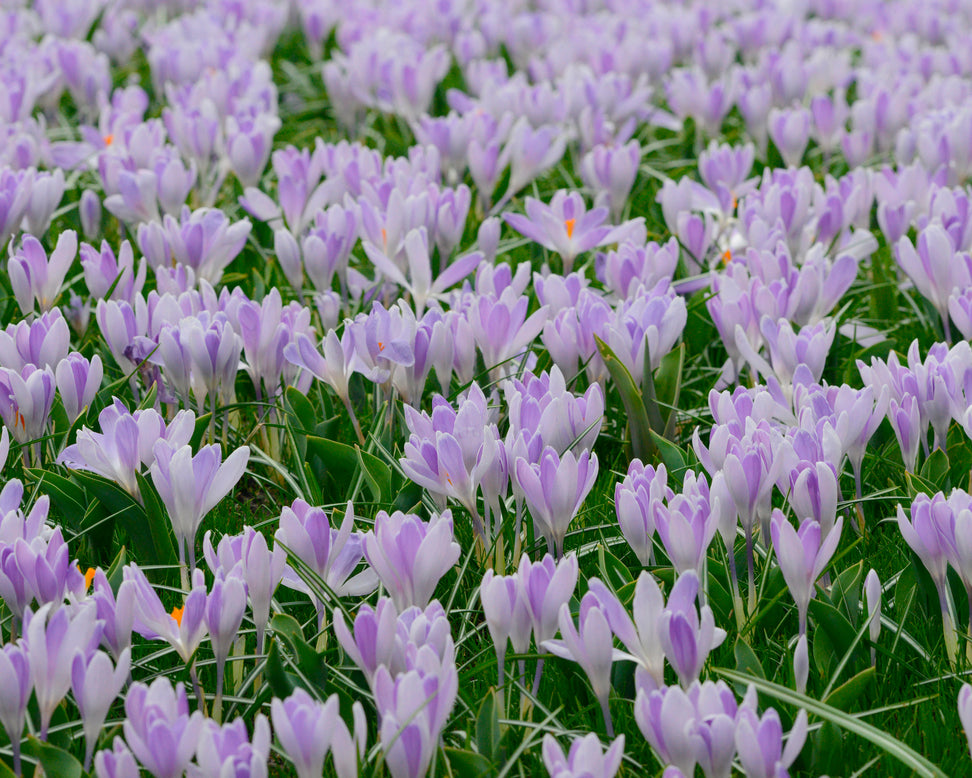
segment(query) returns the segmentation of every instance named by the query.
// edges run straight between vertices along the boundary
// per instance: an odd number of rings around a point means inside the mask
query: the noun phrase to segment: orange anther
[[[572,238],[572,234],[574,230],[575,223],[575,219],[572,218],[565,220],[565,226],[567,234],[568,239]]]
[[[181,627],[181,622],[183,617],[184,607],[177,607],[171,611],[170,615]]]
[[[108,146],[112,145],[114,138],[113,134],[108,134],[103,137],[103,140],[106,146]]]

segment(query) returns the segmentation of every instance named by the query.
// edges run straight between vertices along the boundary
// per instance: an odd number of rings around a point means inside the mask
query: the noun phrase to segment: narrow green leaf
[[[601,356],[613,381],[619,392],[627,415],[632,452],[635,457],[646,461],[650,459],[655,449],[650,435],[651,429],[645,404],[642,394],[628,370],[605,342],[595,335],[595,340]]]
[[[500,724],[496,690],[491,689],[484,699],[477,716],[476,723],[476,745],[479,753],[491,763],[498,761],[502,732]]]
[[[605,584],[615,592],[631,583],[634,579],[627,565],[623,563],[605,547],[603,543],[598,543],[598,566]]]
[[[492,763],[481,754],[472,751],[443,746],[443,751],[453,775],[465,778],[478,778],[491,775],[495,772]]]
[[[297,422],[296,429],[305,433],[311,433],[318,424],[317,414],[312,404],[306,396],[294,387],[288,387],[285,396],[287,409],[291,414],[293,420]]]
[[[731,681],[746,684],[752,684],[758,691],[775,699],[805,710],[810,714],[834,724],[867,740],[880,748],[887,754],[902,762],[916,774],[928,778],[947,778],[945,773],[923,756],[919,754],[905,744],[878,728],[854,716],[788,688],[759,677],[724,668],[717,667],[713,669],[715,673]]]
[[[678,407],[678,403],[682,382],[686,349],[685,344],[681,343],[664,357],[654,375],[654,384],[660,413],[664,422],[663,433],[664,437],[671,439],[674,432],[676,416],[674,409]]]

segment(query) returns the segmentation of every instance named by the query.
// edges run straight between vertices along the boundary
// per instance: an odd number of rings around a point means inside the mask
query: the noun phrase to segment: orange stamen
[[[170,616],[176,621],[179,626],[181,626],[181,622],[183,617],[184,607],[176,607],[171,611]]]
[[[108,134],[103,137],[103,138],[105,145],[108,146],[112,145],[114,138],[113,134]]]
[[[383,245],[383,249],[387,250],[387,232],[386,228],[382,228],[381,231]]]
[[[379,341],[378,342],[378,346],[379,352],[382,352],[384,348],[384,346],[383,342]]]
[[[565,220],[565,226],[567,234],[568,239],[572,238],[572,234],[574,230],[575,223],[575,219],[572,218]]]
[[[732,258],[731,251],[727,249],[722,255],[721,259],[723,265],[728,264]]]
[[[84,572],[85,586],[85,590],[87,590],[91,585],[96,574],[95,568],[90,567]]]

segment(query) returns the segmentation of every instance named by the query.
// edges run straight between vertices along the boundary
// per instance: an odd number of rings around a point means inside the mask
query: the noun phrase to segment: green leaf
[[[118,589],[123,581],[123,569],[128,562],[127,547],[123,545],[109,567],[106,573],[106,577],[113,592],[117,596]]]
[[[631,374],[606,343],[595,335],[595,340],[602,359],[620,395],[627,417],[633,456],[644,461],[649,460],[654,450],[654,445],[650,434],[651,429],[644,399]]]
[[[921,469],[920,474],[923,480],[936,486],[939,491],[946,489],[948,485],[949,471],[949,459],[946,453],[940,448],[936,448],[928,457],[925,461]]]
[[[661,361],[653,379],[660,413],[664,422],[663,433],[665,437],[670,439],[674,432],[676,415],[674,410],[678,405],[683,376],[683,372],[686,349],[685,344],[681,343],[678,347],[667,354]]]
[[[332,478],[338,486],[348,486],[353,484],[360,469],[369,485],[375,492],[375,499],[383,503],[390,502],[392,498],[391,479],[391,470],[387,464],[372,454],[362,451],[358,446],[352,446],[315,436],[307,436],[308,457],[317,457],[323,467],[323,474]],[[343,494],[348,494],[346,489]]]
[[[874,679],[876,672],[874,666],[869,666],[835,689],[825,698],[824,703],[840,710],[847,711],[867,689]]]
[[[496,691],[492,688],[484,699],[477,716],[476,723],[476,745],[479,753],[491,763],[500,761],[500,746],[502,738],[502,731],[499,721],[499,714]]]
[[[855,630],[848,620],[832,605],[819,598],[810,601],[809,612],[817,625],[823,629],[837,653],[838,659],[848,651],[854,643],[856,634]]]
[[[809,714],[830,722],[869,741],[911,769],[915,774],[929,778],[947,778],[945,773],[923,756],[892,736],[872,725],[856,717],[824,703],[780,685],[755,676],[717,667],[713,672],[731,681],[755,686],[758,691],[768,696],[799,708],[805,709]]]
[[[679,446],[652,430],[649,430],[652,441],[659,451],[662,461],[672,476],[676,476],[687,469],[685,454]]]
[[[22,754],[35,759],[43,768],[47,776],[62,778],[79,778],[82,774],[82,765],[73,755],[61,749],[39,740],[31,735],[22,744]]]
[[[61,514],[65,524],[71,529],[77,532],[80,528],[80,519],[83,515],[88,502],[83,488],[76,482],[70,478],[52,470],[37,469],[29,468],[24,471],[30,480],[37,482],[43,493],[48,495],[57,511]]]
[[[268,652],[265,671],[267,682],[274,696],[283,699],[291,695],[297,687],[296,678],[287,672],[280,648],[281,640],[276,638],[271,640]]]
[[[146,527],[142,529],[142,533],[147,535],[145,542],[150,543],[155,555],[152,559],[152,563],[175,565],[178,559],[171,519],[161,501],[154,487],[141,474],[135,474],[144,504],[144,511],[146,519]]]
[[[304,394],[294,387],[288,387],[285,396],[287,409],[298,423],[297,429],[305,433],[311,433],[317,426],[317,414],[312,404]]]
[[[598,543],[598,566],[605,584],[615,592],[629,584],[634,580],[628,567],[624,564],[605,547],[603,543]]]
[[[494,767],[486,757],[476,752],[448,747],[443,747],[442,751],[448,760],[452,774],[464,778],[479,778],[494,774]]]
[[[738,671],[756,675],[761,678],[766,678],[765,672],[758,657],[752,647],[742,639],[738,639],[734,646],[734,654],[736,662],[736,668]]]
[[[5,757],[0,757],[0,778],[17,778],[16,774],[15,774],[10,766],[4,760]]]
[[[305,641],[300,625],[293,617],[286,614],[277,614],[270,621],[269,625],[274,634],[285,643],[295,659],[295,665],[304,679],[318,689],[324,689],[327,677],[327,668],[323,654],[319,654],[312,646]]]
[[[861,585],[864,573],[863,566],[863,560],[843,570],[835,577],[831,591],[831,598],[834,605],[852,624],[860,616],[859,605],[860,601]]]

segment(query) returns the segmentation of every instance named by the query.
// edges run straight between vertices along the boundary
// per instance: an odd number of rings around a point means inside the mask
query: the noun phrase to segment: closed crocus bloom
[[[788,497],[796,518],[801,522],[807,519],[812,519],[820,524],[823,534],[828,535],[835,522],[839,497],[839,489],[834,469],[828,462],[812,462],[801,461],[797,469],[792,470],[790,477],[791,487]]]
[[[149,686],[139,682],[133,683],[126,696],[125,705],[126,720],[123,725],[125,740],[142,766],[157,778],[177,778],[183,775],[196,751],[200,736],[203,717],[199,710],[190,714],[184,687],[181,683],[174,688],[166,677],[159,677]]]
[[[205,620],[216,662],[217,683],[214,711],[220,711],[225,664],[234,640],[237,636],[246,607],[246,587],[244,581],[235,575],[226,576],[218,575],[207,599],[205,614]]]
[[[922,423],[918,401],[916,397],[906,393],[900,402],[892,397],[889,403],[888,418],[899,444],[906,471],[914,473],[918,454],[923,435],[927,435],[927,425]]]
[[[13,768],[15,774],[20,775],[20,745],[25,721],[26,709],[32,688],[31,677],[28,655],[22,643],[9,643],[0,648],[0,721],[12,745],[13,751]]]
[[[93,240],[100,232],[100,228],[102,212],[101,199],[93,189],[85,189],[81,195],[79,203],[79,214],[84,237],[89,240]]]
[[[203,723],[196,752],[196,762],[188,767],[188,778],[221,778],[227,774],[238,778],[266,778],[271,738],[268,720],[263,714],[258,714],[254,720],[254,727],[252,743],[248,735],[246,726],[242,717],[222,726],[207,718]]]
[[[613,735],[613,726],[608,703],[611,686],[611,671],[614,660],[625,656],[614,648],[612,631],[595,595],[587,593],[581,601],[578,626],[574,626],[569,607],[566,603],[561,608],[558,620],[562,640],[547,640],[542,646],[557,656],[577,662],[586,673],[600,705],[609,737]]]
[[[96,775],[100,778],[140,778],[140,772],[134,756],[120,737],[116,737],[113,744],[113,748],[100,751],[96,754],[94,764]]]
[[[66,608],[50,603],[39,608],[36,613],[26,612],[24,620],[24,633],[32,680],[40,714],[40,738],[45,741],[51,716],[66,695],[71,686],[71,670],[72,658],[76,652],[91,653],[96,648],[100,635],[101,624],[96,618],[96,607],[92,604],[84,605],[71,616]]]
[[[27,322],[23,320],[15,324],[8,325],[0,334],[0,362],[4,367],[20,370],[29,363],[40,368],[49,368],[53,370],[70,352],[70,333],[67,321],[58,307]]]
[[[777,508],[772,515],[771,532],[774,549],[784,578],[798,608],[800,628],[800,634],[805,634],[809,601],[815,597],[816,582],[828,564],[837,547],[842,529],[843,516],[839,518],[830,533],[823,538],[821,525],[813,520],[804,520],[797,531]]]
[[[520,592],[530,614],[533,626],[534,639],[539,649],[546,640],[552,639],[556,635],[560,609],[563,604],[569,601],[574,592],[578,574],[578,562],[575,554],[570,554],[555,562],[552,556],[548,554],[539,562],[533,563],[525,554],[521,559],[517,572],[520,583]]]
[[[963,684],[958,696],[958,711],[961,723],[966,733],[967,743],[972,754],[972,685],[967,684]]]
[[[802,107],[791,109],[772,109],[769,113],[769,134],[788,167],[794,167],[799,165],[809,140],[811,119],[810,112]]]
[[[462,550],[454,538],[451,511],[433,515],[429,522],[423,522],[418,516],[397,511],[390,515],[381,510],[375,518],[375,527],[363,535],[364,555],[399,609],[413,605],[423,608],[428,604],[440,579],[457,563]]]
[[[625,736],[621,735],[613,741],[606,751],[602,750],[602,746],[597,734],[591,733],[582,738],[575,738],[566,757],[556,739],[550,734],[544,735],[542,751],[543,760],[550,778],[613,778],[619,769],[624,753]]]
[[[344,616],[339,610],[335,609],[333,618],[335,634],[342,648],[363,673],[371,684],[378,666],[388,666],[393,672],[401,671],[401,648],[398,632],[398,612],[392,600],[387,597],[382,597],[374,608],[367,604],[361,605],[350,630],[347,625]]]
[[[242,571],[257,636],[257,651],[262,654],[265,629],[270,617],[271,600],[283,576],[286,564],[286,553],[279,543],[275,543],[271,552],[263,534],[250,527],[244,527],[242,550]]]
[[[56,246],[49,259],[39,241],[32,236],[26,236],[23,241],[22,249],[11,258],[8,269],[11,285],[21,311],[26,315],[32,311],[36,300],[41,311],[46,311],[52,308],[60,292],[68,271],[77,253],[78,245],[76,233],[72,230],[61,232]]]
[[[957,252],[950,236],[939,223],[931,223],[919,232],[916,246],[906,237],[902,237],[895,246],[895,258],[922,296],[929,300],[939,313],[943,324],[946,339],[950,339],[948,306],[950,297],[955,289],[965,289],[972,285],[972,258],[967,254]]]
[[[769,316],[763,316],[760,327],[769,349],[773,371],[782,383],[792,383],[794,374],[798,366],[804,365],[809,369],[814,381],[819,381],[836,332],[836,325],[821,323],[802,327],[799,333],[795,333],[791,324],[785,318],[774,322]]]
[[[684,688],[697,680],[709,653],[724,641],[727,632],[716,626],[711,608],[705,604],[696,609],[696,599],[699,587],[699,579],[693,570],[681,574],[670,592],[665,608],[658,620],[659,638],[666,657],[675,670]]]
[[[643,566],[650,565],[653,555],[652,539],[655,533],[655,506],[663,501],[673,497],[673,492],[667,485],[667,471],[663,463],[656,470],[652,465],[645,466],[638,458],[629,463],[627,476],[615,486],[615,507],[622,534],[637,555]]]
[[[21,371],[0,367],[0,417],[18,442],[22,444],[37,440],[43,436],[50,414],[55,392],[55,376],[50,368],[39,369],[32,365],[25,365]]]
[[[103,621],[102,644],[110,650],[116,661],[120,661],[121,653],[130,646],[134,619],[134,586],[124,581],[120,584],[116,597],[103,570],[99,567],[95,570],[92,582],[92,591],[90,597],[96,604],[98,620]]]
[[[538,464],[532,465],[521,457],[516,460],[515,477],[538,528],[545,538],[550,552],[562,558],[564,542],[568,527],[592,488],[598,472],[598,461],[595,454],[583,451],[578,458],[569,450],[561,458],[554,449],[548,446],[544,448]]]
[[[103,366],[99,355],[94,355],[90,361],[75,351],[58,364],[55,370],[55,382],[69,421],[73,423],[92,402],[100,389],[103,377]]]
[[[143,257],[136,269],[132,247],[129,241],[125,240],[121,244],[117,256],[106,240],[102,242],[99,250],[86,243],[82,243],[80,249],[81,262],[85,277],[85,283],[94,298],[107,298],[111,291],[111,299],[127,301],[131,303],[136,295],[141,294],[146,274],[146,261]]]
[[[249,448],[245,446],[238,448],[223,463],[220,445],[203,446],[194,456],[189,445],[175,446],[167,440],[159,440],[154,447],[155,460],[150,469],[153,482],[168,512],[179,547],[180,561],[185,563],[187,546],[190,569],[195,567],[195,535],[205,515],[232,490],[245,471],[249,456]]]
[[[358,726],[360,704],[355,702],[355,737],[353,741],[345,723],[340,717],[338,697],[334,694],[323,704],[314,699],[302,689],[298,689],[285,700],[274,699],[271,704],[271,717],[274,730],[285,752],[293,764],[299,778],[320,778],[327,754],[331,750],[339,778],[351,778],[357,774],[357,763],[354,757],[355,747],[350,748],[350,754],[338,754],[338,748],[347,749],[355,740],[358,752],[364,747],[363,735]]]
[[[735,742],[739,760],[746,775],[752,778],[780,778],[788,775],[787,770],[801,753],[807,734],[807,713],[801,709],[796,718],[784,748],[782,728],[778,713],[772,707],[759,719],[754,707],[740,706],[735,733]]]
[[[130,650],[126,648],[121,651],[117,664],[113,664],[108,655],[101,651],[96,651],[87,659],[83,653],[75,654],[71,668],[71,685],[75,700],[81,713],[86,745],[84,765],[86,769],[90,767],[91,760],[99,735],[102,730],[109,708],[117,697],[128,678],[130,666]]]
[[[487,625],[495,647],[499,672],[499,685],[502,689],[505,680],[504,661],[508,639],[512,640],[514,651],[518,653],[525,653],[528,648],[532,626],[529,612],[519,590],[519,580],[516,575],[498,576],[490,569],[484,574],[480,589],[480,598]]]
[[[880,634],[881,626],[881,614],[882,586],[876,571],[872,568],[866,576],[864,584],[865,603],[869,617],[869,637],[872,644],[876,644]],[[872,645],[872,664],[875,660],[875,650]]]
[[[720,515],[718,511],[710,510],[708,485],[703,474],[696,477],[693,471],[686,471],[683,492],[670,498],[667,506],[659,502],[654,505],[655,521],[660,538],[677,573],[693,570],[700,576],[708,548],[717,531]]]
[[[676,686],[647,691],[639,688],[634,708],[635,718],[639,728],[663,765],[675,767],[688,776],[694,775],[699,756],[705,747],[705,743],[699,731],[699,724],[695,707],[686,692]]]

